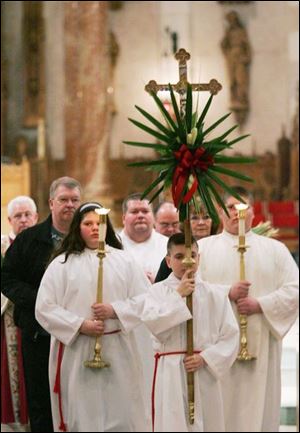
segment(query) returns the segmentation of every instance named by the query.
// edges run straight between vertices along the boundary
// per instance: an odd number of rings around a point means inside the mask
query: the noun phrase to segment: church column
[[[105,173],[106,166],[105,161],[107,157],[107,143],[109,119],[107,92],[109,72],[108,37],[107,24],[108,2],[88,1],[84,2],[76,1],[64,2],[65,30],[65,110],[64,123],[66,150],[66,174],[79,180],[84,188],[84,200],[101,199],[107,189]]]

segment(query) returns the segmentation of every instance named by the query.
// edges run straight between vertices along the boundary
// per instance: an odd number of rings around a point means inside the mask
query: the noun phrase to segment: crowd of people
[[[99,211],[103,206],[96,202],[81,203],[83,192],[79,182],[68,176],[52,181],[49,194],[49,216],[39,224],[36,206],[31,197],[19,196],[8,204],[8,218],[12,232],[1,237],[2,276],[1,289],[1,422],[15,431],[49,432],[56,431],[82,432],[87,431],[155,431],[159,432],[182,431],[270,432],[279,430],[280,402],[280,365],[282,340],[295,321],[298,313],[299,286],[297,265],[286,247],[279,241],[255,234],[251,230],[253,215],[253,198],[249,192],[239,187],[236,191],[248,205],[245,221],[247,251],[245,255],[246,279],[239,276],[238,232],[239,220],[235,205],[240,202],[232,195],[224,195],[224,202],[228,212],[220,209],[222,228],[215,227],[205,208],[190,209],[193,266],[189,270],[182,262],[185,256],[185,240],[177,210],[171,202],[163,202],[153,210],[151,204],[138,193],[130,195],[123,202],[123,228],[118,234],[108,216],[103,269],[99,267]],[[241,314],[248,317],[248,346],[255,359],[248,362],[236,361],[240,343],[239,320]],[[186,373],[194,373],[195,417],[193,425],[188,421]],[[103,369],[86,367],[85,362],[93,356],[95,341],[100,344],[102,356],[110,365]],[[186,322],[193,318],[193,354],[187,354]],[[186,297],[193,294],[193,313],[187,308]],[[97,299],[100,277],[103,296],[101,300]]]

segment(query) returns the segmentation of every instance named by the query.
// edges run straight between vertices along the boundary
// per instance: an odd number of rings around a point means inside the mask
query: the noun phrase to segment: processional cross
[[[180,115],[182,119],[185,114],[188,81],[187,80],[187,62],[190,58],[190,54],[184,49],[180,49],[175,55],[175,59],[179,62],[179,80],[177,84],[171,85],[172,89],[180,95]],[[183,261],[186,268],[191,268],[195,262],[192,256],[191,229],[189,216],[190,212],[187,212],[187,217],[184,223],[185,245],[185,257]],[[194,411],[195,407],[194,398],[194,373],[192,372],[187,373],[188,394],[189,420],[190,424],[194,424]],[[209,91],[212,95],[216,95],[222,88],[221,84],[215,79],[211,79],[209,83],[191,84],[192,91]],[[194,351],[193,342],[193,319],[187,320],[187,355],[193,355]],[[154,92],[155,94],[159,91],[169,91],[169,84],[158,84],[153,79],[145,86],[145,90],[149,93]],[[187,305],[191,313],[193,313],[193,307],[192,294],[187,297]]]
[[[182,118],[184,116],[186,103],[187,85],[188,84],[187,77],[187,60],[189,60],[191,56],[186,50],[181,48],[175,55],[175,59],[179,62],[179,79],[178,83],[171,85],[172,89],[180,95],[180,112]],[[216,95],[222,88],[222,85],[215,79],[211,79],[209,83],[191,84],[192,91],[209,91],[212,95]],[[150,80],[148,84],[145,86],[145,90],[149,93],[153,92],[156,93],[159,91],[169,91],[169,84],[159,84],[154,80]]]

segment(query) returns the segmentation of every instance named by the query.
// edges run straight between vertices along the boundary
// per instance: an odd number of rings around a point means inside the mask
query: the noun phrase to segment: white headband
[[[90,202],[92,203],[87,203],[81,207],[83,208],[80,209],[80,213],[81,212],[85,209],[89,207],[92,207],[101,209],[102,207],[102,206],[96,203],[94,203]]]

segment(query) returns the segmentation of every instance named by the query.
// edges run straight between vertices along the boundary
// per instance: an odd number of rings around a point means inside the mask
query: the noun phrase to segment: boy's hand
[[[113,308],[110,304],[94,303],[92,306],[93,318],[96,320],[102,320],[113,319],[117,318],[117,317]]]
[[[180,284],[177,289],[177,292],[183,297],[185,297],[191,294],[195,289],[195,278],[194,274],[190,277],[189,277],[191,273],[192,273],[190,269],[187,269],[184,274],[181,280]]]
[[[194,372],[200,368],[204,367],[206,364],[205,360],[204,360],[200,354],[192,354],[194,355],[185,356],[184,361],[184,365],[187,372]]]
[[[80,333],[93,337],[97,337],[103,334],[104,332],[104,322],[101,320],[94,320],[86,319],[88,320],[84,320],[79,330]]]

